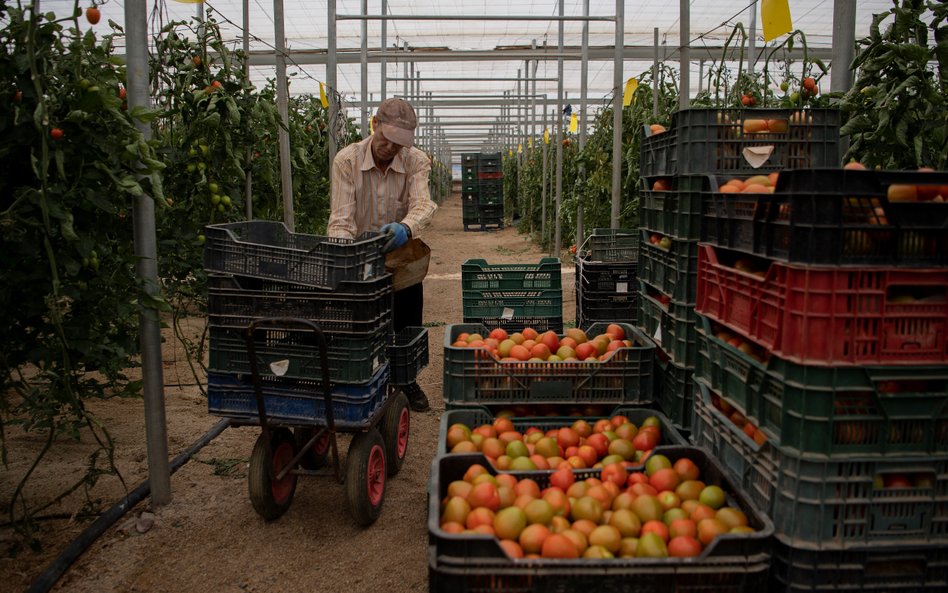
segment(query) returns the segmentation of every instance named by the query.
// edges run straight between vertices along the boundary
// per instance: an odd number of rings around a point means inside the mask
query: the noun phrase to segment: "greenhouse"
[[[3,375],[0,409],[0,574],[14,591],[428,591],[434,593],[948,591],[948,4],[943,0],[756,0],[452,2],[247,0],[0,0],[5,90],[0,90]]]

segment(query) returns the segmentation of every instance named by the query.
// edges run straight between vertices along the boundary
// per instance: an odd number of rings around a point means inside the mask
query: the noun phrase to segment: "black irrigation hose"
[[[148,479],[140,484],[117,503],[106,511],[65,548],[56,559],[51,562],[44,571],[30,586],[26,593],[47,593],[87,548],[129,510],[135,506],[151,493]],[[221,420],[187,449],[172,460],[170,470],[172,474],[187,462],[193,455],[230,426],[231,420],[226,418]]]

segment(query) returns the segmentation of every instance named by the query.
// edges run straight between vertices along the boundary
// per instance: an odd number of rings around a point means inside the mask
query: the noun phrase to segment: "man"
[[[327,230],[328,236],[353,238],[366,231],[378,231],[388,235],[383,249],[386,253],[404,245],[428,225],[437,207],[429,196],[430,160],[424,152],[412,146],[417,117],[409,103],[401,99],[388,99],[381,104],[372,120],[374,133],[366,139],[343,148],[334,158],[331,175],[331,210]],[[422,325],[423,301],[422,282],[394,292],[394,329],[396,333],[405,327]],[[428,398],[416,382],[404,388],[413,411],[429,410]]]

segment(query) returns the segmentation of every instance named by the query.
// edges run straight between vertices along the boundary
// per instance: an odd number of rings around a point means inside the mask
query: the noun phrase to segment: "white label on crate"
[[[373,372],[374,372],[379,368],[380,364],[379,358],[377,357],[373,359]]]
[[[514,310],[512,309],[513,308],[505,307],[501,315],[501,319],[508,320],[512,319],[514,315]]]
[[[274,375],[282,377],[287,373],[289,366],[290,362],[287,358],[283,360],[275,361],[270,363],[270,368]]]
[[[616,285],[616,292],[622,294],[628,293],[628,283],[626,282],[617,282]]]
[[[363,270],[362,279],[365,280],[372,278],[374,274],[374,269],[373,271],[374,266],[370,263],[366,263]]]
[[[656,343],[661,344],[662,342],[662,332],[661,325],[659,324],[653,336],[653,337],[656,342]]]
[[[773,152],[775,147],[772,145],[768,145],[764,146],[757,146],[745,147],[743,150],[743,155],[745,159],[751,167],[756,169],[765,164]]]

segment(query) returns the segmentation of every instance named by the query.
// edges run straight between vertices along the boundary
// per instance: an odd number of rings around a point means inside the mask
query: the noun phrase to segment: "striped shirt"
[[[376,231],[386,223],[401,222],[407,225],[413,238],[429,224],[437,207],[430,197],[428,184],[431,165],[428,156],[418,148],[402,148],[395,156],[384,173],[376,166],[370,147],[372,135],[366,139],[349,145],[339,152],[333,162],[331,177],[331,211],[327,228],[327,235],[333,237],[353,238],[366,231]]]

